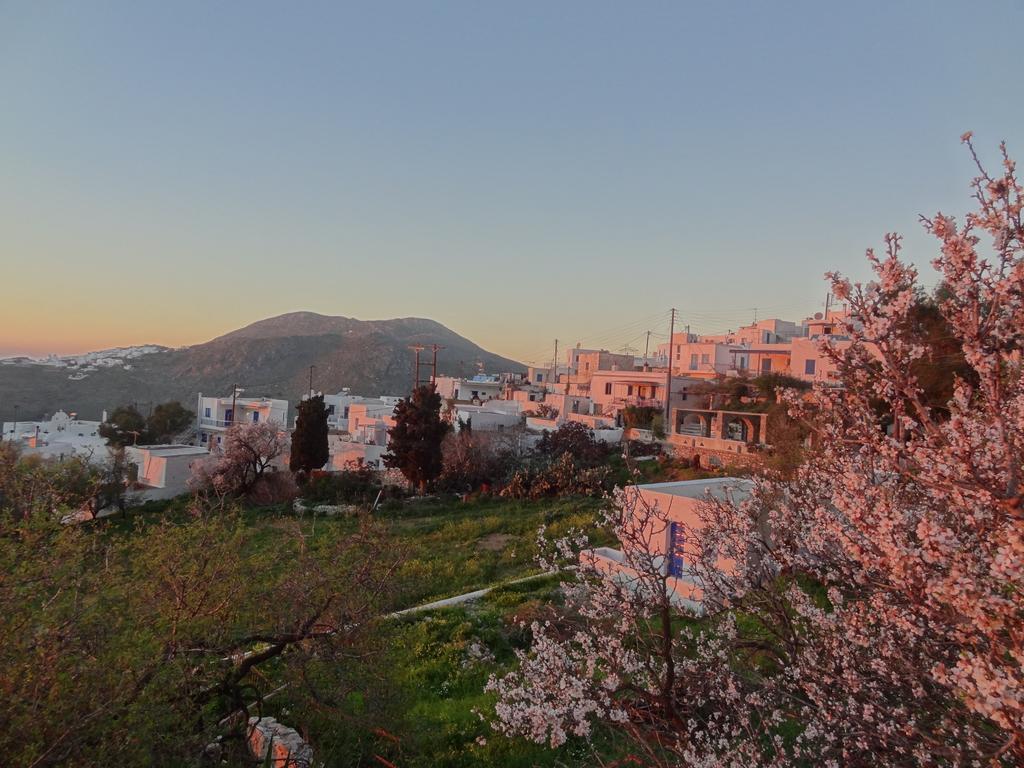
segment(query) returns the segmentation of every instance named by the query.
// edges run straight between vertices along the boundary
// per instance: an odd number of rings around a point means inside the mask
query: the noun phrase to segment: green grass
[[[560,575],[550,575],[516,584],[504,584],[474,603],[382,621],[374,640],[374,659],[312,663],[305,681],[294,680],[294,668],[275,663],[262,670],[261,688],[269,691],[288,681],[290,687],[267,702],[264,712],[305,733],[316,749],[317,759],[332,767],[377,764],[376,754],[401,766],[542,766],[593,765],[592,745],[574,741],[557,750],[499,736],[476,713],[492,713],[493,698],[483,690],[489,676],[511,669],[517,648],[526,648],[530,634],[519,625],[560,599]],[[387,529],[391,546],[402,558],[386,608],[397,610],[539,573],[534,561],[537,529],[544,524],[549,537],[563,535],[574,529],[585,529],[599,543],[611,543],[607,533],[594,528],[602,500],[585,498],[523,501],[494,498],[463,502],[448,498],[385,505],[372,516]],[[358,519],[293,513],[289,505],[243,508],[244,533],[239,544],[252,561],[288,566],[269,558],[282,535],[298,526],[312,548],[357,530]],[[191,515],[186,501],[155,503],[128,517],[107,519],[96,526],[105,535],[130,537],[149,526],[170,520],[187,523]],[[303,689],[306,684],[319,688],[320,705],[311,703]],[[601,742],[602,755],[616,751],[615,745]],[[481,659],[472,657],[470,647],[486,649]]]
[[[598,748],[605,757],[623,748],[599,734],[593,746],[577,739],[556,750],[521,740],[511,740],[498,735],[478,713],[490,716],[494,698],[483,691],[489,676],[510,670],[515,661],[515,650],[527,647],[528,633],[518,626],[521,619],[544,605],[560,601],[560,574],[495,589],[478,602],[402,617],[388,627],[387,660],[398,700],[403,704],[387,729],[392,738],[377,738],[372,745],[375,752],[401,766],[438,766],[442,768],[464,768],[488,766],[581,766],[595,764],[591,749]]]

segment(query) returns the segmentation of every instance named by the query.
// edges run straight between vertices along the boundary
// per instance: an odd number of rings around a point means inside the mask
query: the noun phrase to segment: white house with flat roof
[[[289,404],[287,400],[267,398],[217,397],[205,397],[200,393],[197,399],[197,430],[200,445],[211,451],[222,444],[224,433],[237,423],[250,423],[273,422],[285,428],[287,424]]]
[[[688,561],[694,549],[688,548],[687,537],[699,536],[703,526],[698,506],[707,499],[730,500],[737,503],[749,498],[753,485],[750,480],[728,477],[697,480],[667,482],[630,486],[625,489],[626,512],[635,526],[634,543],[623,543],[624,549],[601,547],[581,553],[581,558],[589,559],[598,569],[626,582],[638,578],[638,565],[647,561],[653,555],[653,562],[667,578],[667,584],[680,605],[700,613],[705,589]],[[721,557],[716,566],[727,573],[735,569],[735,562]],[[642,541],[643,551],[631,552],[627,547],[636,545]]]
[[[208,449],[202,445],[196,446],[173,444],[130,446],[125,448],[126,459],[129,465],[129,478],[136,489],[140,491],[142,500],[171,498],[187,492],[193,463],[208,457]]]

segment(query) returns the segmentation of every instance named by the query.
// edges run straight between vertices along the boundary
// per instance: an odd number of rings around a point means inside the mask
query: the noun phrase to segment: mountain
[[[314,388],[333,394],[345,387],[359,394],[407,394],[413,379],[413,344],[438,344],[438,374],[471,375],[482,369],[488,372],[523,371],[524,365],[489,352],[435,321],[419,318],[367,321],[307,312],[294,312],[262,320],[198,345],[177,349],[152,346],[137,348],[138,353],[109,356],[83,355],[39,361],[20,358],[0,362],[0,420],[23,419],[35,419],[61,408],[87,419],[98,419],[104,409],[111,410],[119,404],[134,402],[144,411],[156,403],[176,398],[193,410],[196,394],[227,394],[234,383],[245,389],[245,396],[283,397],[294,403],[308,388],[310,366],[314,366]],[[428,363],[432,353],[427,349],[420,358]],[[97,366],[96,359],[108,361]]]

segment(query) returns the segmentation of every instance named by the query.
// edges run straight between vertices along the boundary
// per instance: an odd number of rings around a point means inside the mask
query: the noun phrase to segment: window
[[[705,365],[709,364],[710,362],[710,355],[706,353],[701,355],[701,363]]]
[[[690,357],[690,367],[689,365],[690,370],[696,370],[698,367],[698,357],[697,353],[692,353]]]
[[[805,361],[805,375],[814,375],[816,371],[816,361],[813,359],[809,359]]]
[[[631,385],[627,385],[627,396],[632,396],[633,394],[633,386]]]
[[[259,415],[260,415],[258,411],[254,411],[256,412],[253,412],[253,416],[252,420],[254,424],[259,422]]]
[[[333,416],[335,413],[335,406],[332,404],[327,406],[327,412],[329,416]]]
[[[347,404],[344,408],[343,414],[343,418],[347,419],[349,416],[349,412],[350,408]]]
[[[612,393],[612,383],[608,381],[605,385],[605,394],[607,395],[611,395]]]
[[[669,575],[678,578],[683,577],[684,567],[684,552],[685,538],[683,525],[679,523],[673,522],[670,525],[668,547],[670,555],[668,567],[669,567]]]
[[[211,415],[211,409],[207,406],[204,410],[204,416],[208,419]]]
[[[535,376],[536,382],[539,383],[543,382],[544,377],[543,373],[536,373]]]
[[[589,371],[590,369],[590,364],[589,362],[585,362],[584,367],[585,371]]]
[[[824,326],[823,329],[823,333],[827,335],[832,334],[833,330],[832,326]]]
[[[768,374],[772,369],[772,362],[770,358],[766,358],[761,361],[761,371]]]
[[[206,443],[207,441],[207,433],[203,432],[200,434],[201,443]],[[208,408],[207,411],[209,410]]]

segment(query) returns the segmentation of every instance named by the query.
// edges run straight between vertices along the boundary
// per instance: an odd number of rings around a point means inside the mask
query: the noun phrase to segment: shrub
[[[558,459],[564,454],[568,454],[577,462],[586,466],[594,466],[602,462],[607,458],[609,451],[608,446],[597,441],[594,437],[592,430],[582,423],[570,421],[565,423],[553,432],[545,431],[541,440],[537,447],[539,453],[548,456],[552,459]]]
[[[383,487],[379,472],[362,463],[351,462],[343,471],[312,476],[304,489],[303,498],[310,502],[331,504],[346,503],[368,504],[373,502]]]

